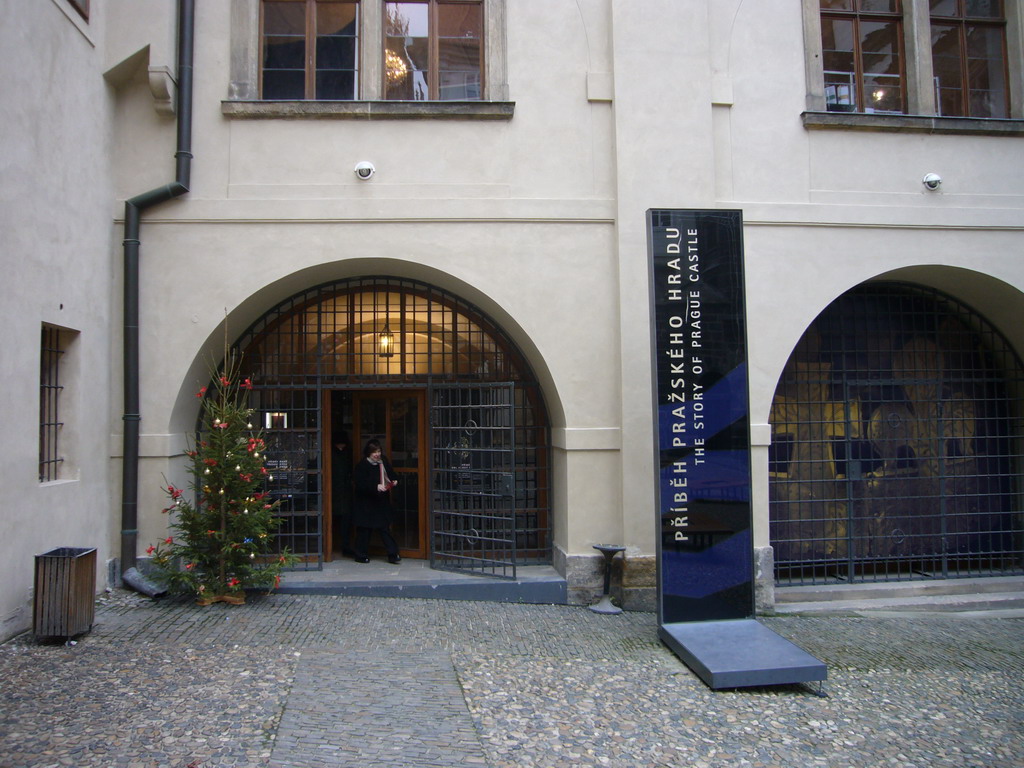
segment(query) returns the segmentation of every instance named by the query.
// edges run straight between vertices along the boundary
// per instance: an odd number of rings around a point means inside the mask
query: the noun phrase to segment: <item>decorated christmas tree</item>
[[[281,571],[295,559],[287,552],[273,552],[274,534],[282,521],[274,516],[279,502],[273,502],[262,488],[269,475],[265,465],[264,442],[251,422],[252,412],[245,404],[245,391],[252,388],[249,379],[239,381],[237,368],[229,362],[224,372],[214,378],[214,391],[208,396],[205,387],[197,393],[203,407],[202,428],[194,449],[186,452],[191,462],[193,501],[184,490],[169,483],[164,490],[172,502],[163,512],[172,516],[169,525],[172,535],[147,550],[171,591],[196,594],[200,606],[219,601],[239,604],[245,601],[245,589],[272,589],[279,585]]]

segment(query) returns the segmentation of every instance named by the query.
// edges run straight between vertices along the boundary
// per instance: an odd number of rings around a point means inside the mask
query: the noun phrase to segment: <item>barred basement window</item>
[[[60,439],[63,423],[60,417],[60,403],[63,386],[61,378],[61,361],[65,351],[65,340],[60,329],[44,324],[41,332],[40,379],[39,442],[39,475],[40,483],[60,479],[60,468],[64,460],[61,451]]]

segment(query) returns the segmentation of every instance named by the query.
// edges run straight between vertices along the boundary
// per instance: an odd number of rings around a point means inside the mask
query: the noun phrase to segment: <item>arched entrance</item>
[[[944,293],[906,284],[870,283],[849,291],[827,308],[807,330],[786,365],[771,408],[770,489],[770,530],[779,584],[806,584],[1021,573],[1024,557],[1021,473],[1024,468],[1024,427],[1021,410],[1024,368],[1005,340],[980,315]]]
[[[400,477],[392,499],[396,514],[393,530],[404,557],[430,558],[432,566],[514,578],[516,565],[551,563],[548,418],[541,393],[528,364],[509,338],[477,308],[436,286],[395,277],[366,277],[323,284],[283,301],[252,325],[234,346],[252,380],[251,403],[264,429],[273,495],[282,502],[280,543],[302,557],[303,568],[313,568],[344,553],[349,534],[347,476],[367,439],[379,439]]]

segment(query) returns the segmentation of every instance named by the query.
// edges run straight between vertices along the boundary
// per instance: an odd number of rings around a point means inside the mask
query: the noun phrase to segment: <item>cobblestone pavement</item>
[[[73,646],[37,644],[27,635],[0,646],[0,767],[100,766],[122,768],[317,768],[331,766],[478,766],[492,768],[527,766],[751,766],[1017,767],[1024,754],[1024,619],[966,619],[950,615],[904,618],[770,616],[762,621],[827,663],[830,675],[822,697],[805,685],[712,692],[659,642],[653,614],[600,615],[579,607],[294,595],[254,596],[245,606],[207,606],[118,592],[98,603],[95,627]]]

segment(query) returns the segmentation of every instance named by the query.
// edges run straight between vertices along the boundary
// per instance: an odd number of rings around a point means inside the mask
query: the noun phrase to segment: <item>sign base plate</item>
[[[754,619],[685,622],[660,625],[659,635],[663,642],[712,689],[764,686],[822,681],[828,676],[825,664]]]

